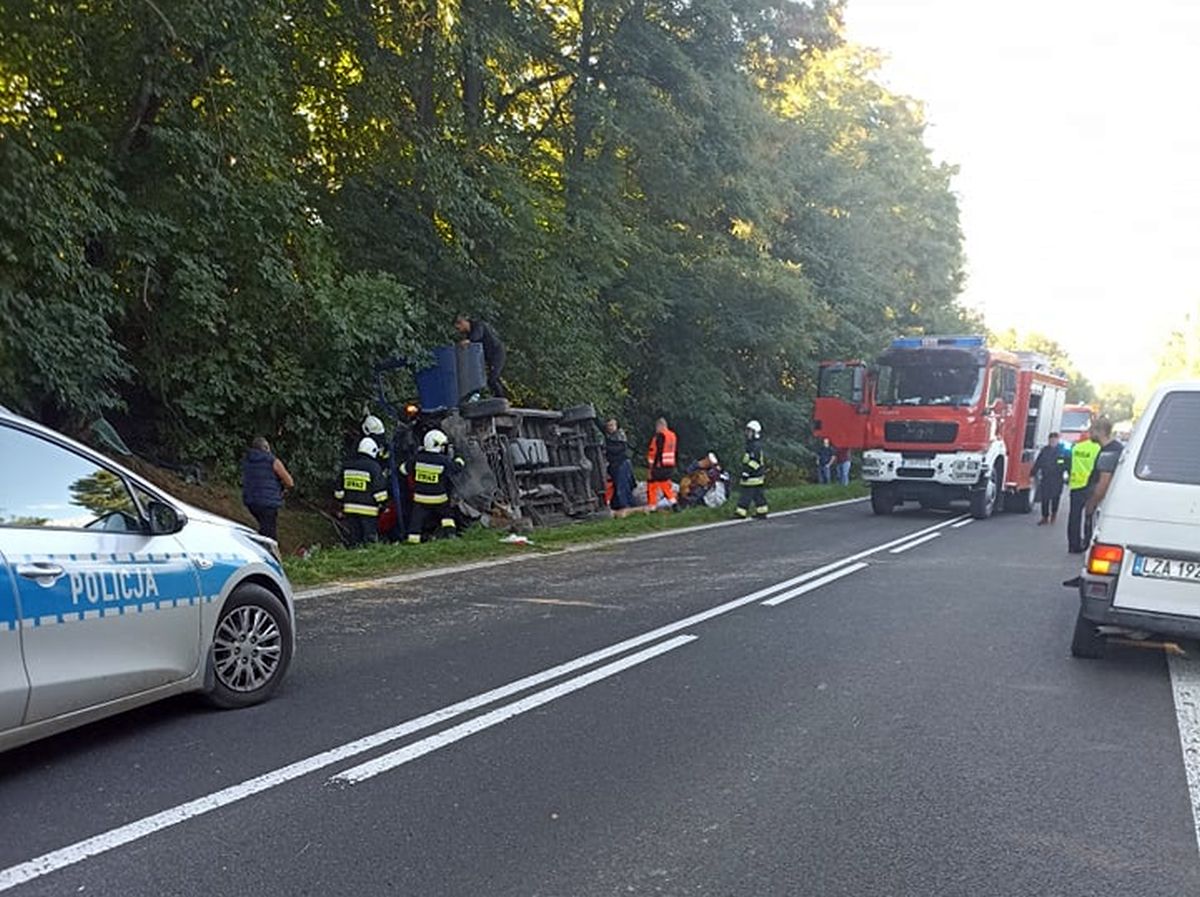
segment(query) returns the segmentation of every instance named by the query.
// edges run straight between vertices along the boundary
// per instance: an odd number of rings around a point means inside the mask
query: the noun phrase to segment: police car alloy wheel
[[[236,590],[222,611],[214,632],[212,645],[213,687],[209,698],[219,707],[232,708],[248,706],[266,700],[277,688],[290,662],[292,647],[292,636],[287,613],[276,597],[269,590],[254,584],[246,584]]]

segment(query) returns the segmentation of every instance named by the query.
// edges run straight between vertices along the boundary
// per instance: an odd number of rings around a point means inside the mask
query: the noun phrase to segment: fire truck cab
[[[1032,463],[1062,419],[1067,381],[1043,356],[989,348],[979,336],[898,338],[871,366],[861,361],[822,363],[814,417],[814,432],[837,447],[862,451],[862,476],[871,486],[873,512],[887,515],[905,501],[915,501],[925,508],[945,508],[955,501],[966,501],[974,517],[987,518],[999,507],[1027,514],[1032,508]]]

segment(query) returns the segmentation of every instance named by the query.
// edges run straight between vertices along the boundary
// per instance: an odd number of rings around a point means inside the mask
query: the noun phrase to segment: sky
[[[1165,0],[1116,3],[1111,0],[1009,0],[1004,4],[967,0],[848,0],[846,20],[849,39],[885,53],[883,79],[890,87],[924,102],[928,124],[927,139],[938,159],[960,167],[953,186],[960,200],[968,276],[964,302],[982,311],[990,329],[1039,330],[1063,344],[1083,373],[1096,384],[1124,382],[1139,388],[1151,376],[1158,347],[1187,312],[1200,310],[1200,108],[1196,98],[1196,47],[1200,47],[1200,2]]]

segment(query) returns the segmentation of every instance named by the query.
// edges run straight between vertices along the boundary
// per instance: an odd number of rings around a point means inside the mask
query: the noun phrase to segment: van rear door
[[[1116,608],[1195,617],[1200,616],[1200,451],[1200,388],[1164,391],[1156,405],[1147,411],[1150,423],[1136,434],[1114,478],[1113,487],[1101,508],[1098,540],[1122,544],[1127,551],[1113,601]]]

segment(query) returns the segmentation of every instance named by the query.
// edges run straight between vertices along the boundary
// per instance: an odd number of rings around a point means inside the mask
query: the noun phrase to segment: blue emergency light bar
[[[960,348],[981,348],[986,344],[983,336],[949,336],[943,337],[927,336],[925,337],[906,337],[894,339],[891,344],[892,348],[901,349],[912,349],[941,347]]]

